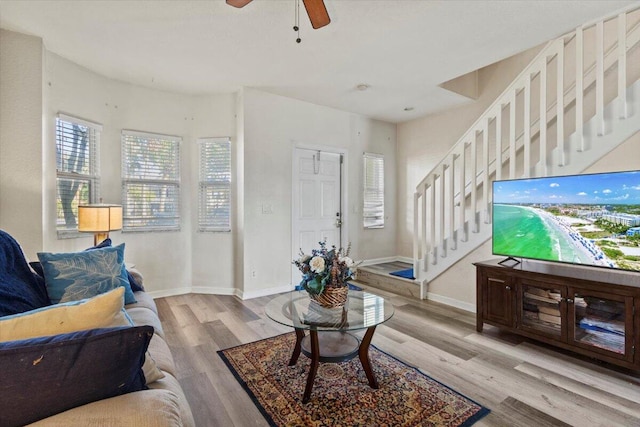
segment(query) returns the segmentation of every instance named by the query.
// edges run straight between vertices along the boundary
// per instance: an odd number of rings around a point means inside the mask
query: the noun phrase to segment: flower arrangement
[[[352,268],[358,265],[349,257],[351,245],[349,245],[346,250],[342,248],[337,249],[335,245],[328,249],[325,241],[319,242],[320,249],[313,249],[311,255],[307,255],[300,251],[300,258],[293,262],[304,275],[300,284],[304,289],[312,295],[321,295],[327,288],[348,287],[347,281],[353,278],[353,273]]]

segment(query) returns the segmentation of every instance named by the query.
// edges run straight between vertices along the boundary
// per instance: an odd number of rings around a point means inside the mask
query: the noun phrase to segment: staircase
[[[640,9],[636,7],[613,16],[581,26],[574,31],[548,43],[535,58],[457,142],[437,166],[417,185],[414,197],[413,265],[416,285],[420,286],[420,298],[426,298],[428,283],[472,251],[491,238],[491,184],[495,180],[546,176],[579,174],[640,129]]]

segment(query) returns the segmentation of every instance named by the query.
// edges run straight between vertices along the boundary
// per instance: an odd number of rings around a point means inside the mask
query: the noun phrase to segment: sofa
[[[109,289],[101,282],[96,296],[52,303],[50,295],[56,291],[48,285],[48,278],[34,261],[29,265],[17,243],[9,234],[0,230],[0,363],[4,373],[0,377],[0,425],[61,426],[134,426],[138,427],[195,426],[190,406],[176,377],[176,369],[153,299],[145,292],[143,275],[132,269],[126,269],[121,258],[122,278],[118,273],[109,279],[118,285],[126,275],[135,302],[126,303],[124,285]],[[116,256],[112,250],[91,248],[97,250],[90,256],[99,257]]]

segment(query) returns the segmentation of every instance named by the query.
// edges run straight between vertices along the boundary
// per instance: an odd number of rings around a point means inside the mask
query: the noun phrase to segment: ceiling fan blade
[[[330,18],[323,0],[303,0],[304,5],[306,9],[313,28],[316,29],[323,27],[327,25],[331,22]]]
[[[237,8],[241,8],[243,7],[252,1],[253,0],[226,0],[226,3],[232,6]]]

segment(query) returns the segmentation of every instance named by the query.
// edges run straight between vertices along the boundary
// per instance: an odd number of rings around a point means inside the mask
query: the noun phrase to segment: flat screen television
[[[493,227],[492,250],[494,255],[506,256],[508,260],[531,259],[585,265],[640,272],[640,171],[617,172],[493,181]]]

